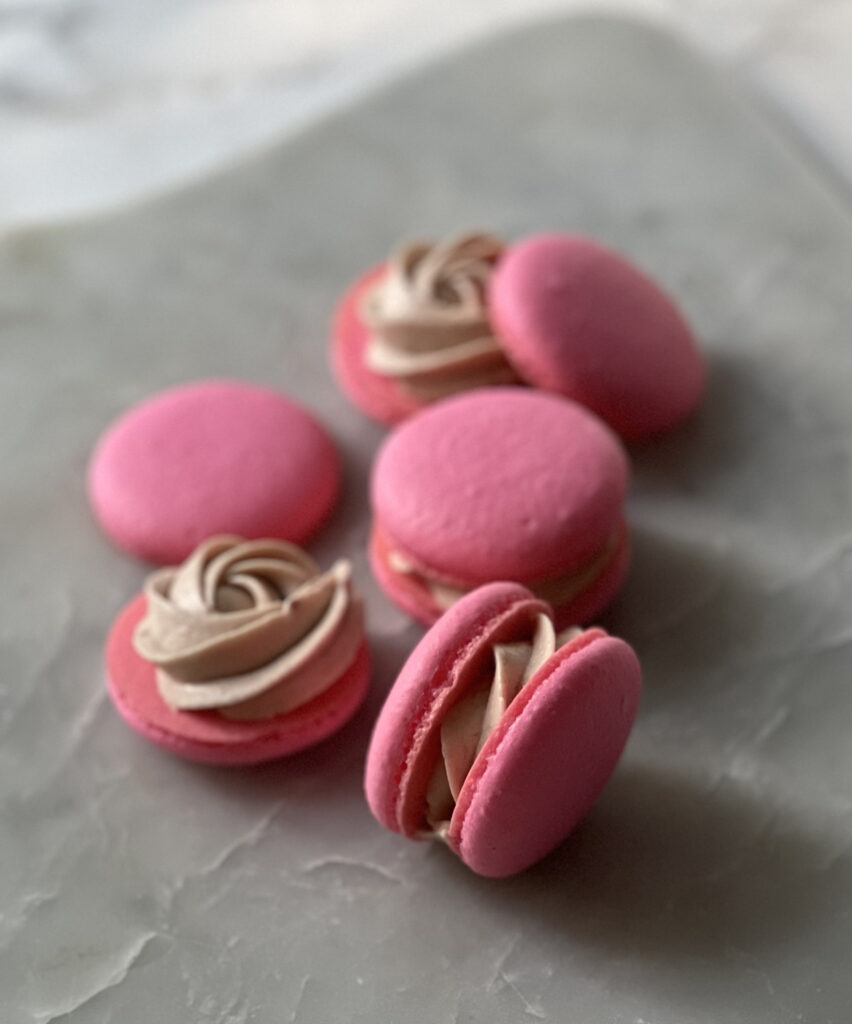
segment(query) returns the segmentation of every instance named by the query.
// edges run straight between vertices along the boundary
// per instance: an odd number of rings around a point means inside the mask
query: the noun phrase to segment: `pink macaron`
[[[440,242],[414,242],[403,245],[388,261],[357,280],[340,301],[332,328],[331,363],[340,387],[356,406],[376,420],[392,425],[441,398],[477,387],[517,383],[517,377],[492,329],[488,311],[488,291],[493,270],[505,247],[491,235],[472,233]]]
[[[234,533],[248,538],[275,537],[301,544],[314,534],[332,514],[340,491],[341,469],[338,452],[327,431],[312,414],[279,392],[237,381],[214,380],[174,387],[142,402],[121,416],[99,440],[88,467],[88,490],[91,507],[104,532],[119,547],[146,561],[167,565],[182,561],[204,538],[219,533]]]
[[[107,689],[121,717],[147,741],[190,760],[226,765],[254,764],[291,754],[324,740],[342,727],[362,705],[369,686],[370,656],[364,632],[362,602],[352,588],[348,563],[341,561],[325,574],[297,547],[276,540],[246,541],[224,535],[206,540],[181,567],[160,570],[150,576],[144,591],[118,615],[106,643]]]
[[[669,429],[689,415],[699,403],[705,384],[705,365],[689,326],[671,298],[645,274],[620,255],[589,239],[564,234],[543,234],[513,245],[503,256],[494,273],[489,296],[491,319],[509,360],[526,383],[567,396],[588,407],[627,440],[640,440]]]
[[[620,591],[629,563],[629,537],[623,509],[630,471],[622,444],[607,426],[582,407],[560,396],[516,388],[479,389],[431,406],[397,427],[381,448],[372,470],[371,493],[374,521],[370,553],[373,572],[387,593],[407,612],[428,626],[466,592],[495,579],[520,582],[554,607],[559,626],[592,621]]]
[[[595,803],[617,764],[636,718],[641,688],[641,669],[631,646],[599,629],[556,634],[550,608],[518,584],[493,583],[465,595],[422,639],[403,668],[377,720],[367,759],[365,785],[369,807],[382,826],[409,838],[442,841],[474,871],[487,877],[504,877],[526,869],[561,843]]]

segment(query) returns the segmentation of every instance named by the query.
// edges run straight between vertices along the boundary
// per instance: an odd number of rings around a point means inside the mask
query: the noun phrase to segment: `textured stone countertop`
[[[852,919],[852,531],[852,290],[849,97],[849,5],[813,1],[656,4],[656,19],[681,27],[692,45],[633,21],[572,16],[497,34],[436,63],[427,54],[517,16],[522,3],[443,3],[402,15],[395,4],[296,4],[0,0],[0,216],[9,226],[75,215],[75,220],[0,235],[0,545],[0,1021],[4,1024],[510,1024],[850,1024]],[[591,233],[633,257],[675,294],[708,353],[710,387],[698,416],[670,435],[631,451],[634,561],[627,587],[603,623],[636,647],[645,671],[644,701],[626,754],[601,801],[575,835],[528,873],[497,883],[475,877],[438,845],[408,843],[376,826],[362,798],[362,767],[371,725],[398,668],[422,632],[384,598],[366,568],[368,469],[384,433],[341,400],[326,367],[327,322],[343,287],[405,232],[434,234],[478,224],[510,238],[546,227]],[[143,742],[120,721],[105,694],[101,648],[115,612],[138,592],[147,570],[105,543],[86,508],[84,468],[98,433],[131,402],[176,381],[220,375],[267,382],[302,397],[329,423],[345,458],[345,501],[312,550],[322,565],[347,554],[365,599],[375,669],[368,705],[334,740],[302,755],[246,772],[189,765]],[[424,66],[359,100],[353,95],[416,57]],[[78,215],[133,199],[134,204],[89,220]],[[719,55],[722,64],[697,57],[694,43]],[[231,169],[201,176],[226,158]]]

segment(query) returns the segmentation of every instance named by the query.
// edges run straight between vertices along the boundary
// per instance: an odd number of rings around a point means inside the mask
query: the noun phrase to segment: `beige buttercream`
[[[213,710],[230,719],[257,720],[288,712],[310,701],[332,685],[354,661],[363,641],[363,609],[351,586],[351,565],[341,560],[324,574],[308,555],[293,545],[277,540],[243,541],[238,537],[222,536],[206,540],[181,567],[158,570],[146,582],[147,614],[134,633],[134,646],[141,656],[157,666],[157,686],[164,701],[177,710]]]
[[[486,306],[488,280],[503,249],[502,242],[485,234],[472,234],[440,244],[414,243],[403,246],[391,260],[381,281],[366,297],[361,314],[372,331],[365,358],[367,366],[376,373],[397,379],[413,396],[429,401],[472,387],[513,383],[517,380],[490,325]]]
[[[611,562],[618,548],[619,531],[614,531],[600,553],[584,565],[568,573],[538,582],[523,583],[534,595],[556,607],[567,603],[587,589],[600,577]],[[391,549],[387,557],[388,565],[394,572],[411,577],[426,587],[440,609],[445,612],[471,589],[455,586],[430,575],[396,550]]]
[[[441,755],[427,789],[427,820],[430,830],[428,834],[445,840],[453,810],[465,780],[488,739],[497,727],[509,706],[534,675],[557,651],[582,633],[577,626],[557,634],[548,615],[538,613],[531,637],[514,642],[495,644],[493,648],[493,664],[487,681],[456,703],[441,725]]]

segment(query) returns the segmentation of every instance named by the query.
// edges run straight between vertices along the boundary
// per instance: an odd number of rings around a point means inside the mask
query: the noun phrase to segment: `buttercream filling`
[[[522,581],[534,595],[557,607],[567,603],[586,590],[601,576],[611,562],[619,546],[619,531],[615,530],[610,536],[600,553],[583,566],[562,575],[538,582]],[[387,556],[387,563],[391,570],[414,580],[426,588],[441,611],[445,611],[472,589],[455,585],[429,574],[396,549],[391,549]]]
[[[441,244],[413,243],[405,246],[389,260],[387,271],[377,286],[366,295],[361,312],[372,333],[365,353],[366,366],[375,373],[396,379],[411,395],[429,401],[472,387],[513,383],[517,380],[490,325],[487,313],[487,287],[495,265],[503,250],[502,242],[485,234],[473,234]]]
[[[464,783],[487,741],[499,724],[512,702],[538,671],[557,651],[582,633],[580,628],[574,627],[557,634],[549,616],[538,613],[531,639],[510,643],[494,644],[493,661],[484,680],[450,710],[441,727],[441,754],[429,783],[426,796],[428,836],[446,840],[453,812]]]
[[[146,581],[147,613],[134,633],[134,647],[143,658],[157,666],[156,679],[160,695],[171,708],[184,711],[214,710],[225,717],[237,720],[261,720],[296,709],[328,689],[352,665],[363,641],[363,608],[351,587],[351,564],[341,559],[325,574],[304,551],[283,541],[266,540],[245,542],[235,537],[213,537],[200,546],[181,567],[157,571]]]

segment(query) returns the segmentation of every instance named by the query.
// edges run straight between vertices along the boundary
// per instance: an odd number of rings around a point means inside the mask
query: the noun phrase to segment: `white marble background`
[[[0,228],[78,216],[138,199],[201,174],[284,135],[408,66],[476,37],[545,14],[592,6],[643,14],[672,27],[746,77],[789,115],[825,162],[850,183],[852,173],[852,0],[625,0],[596,4],[587,0],[299,0],[0,0]]]

